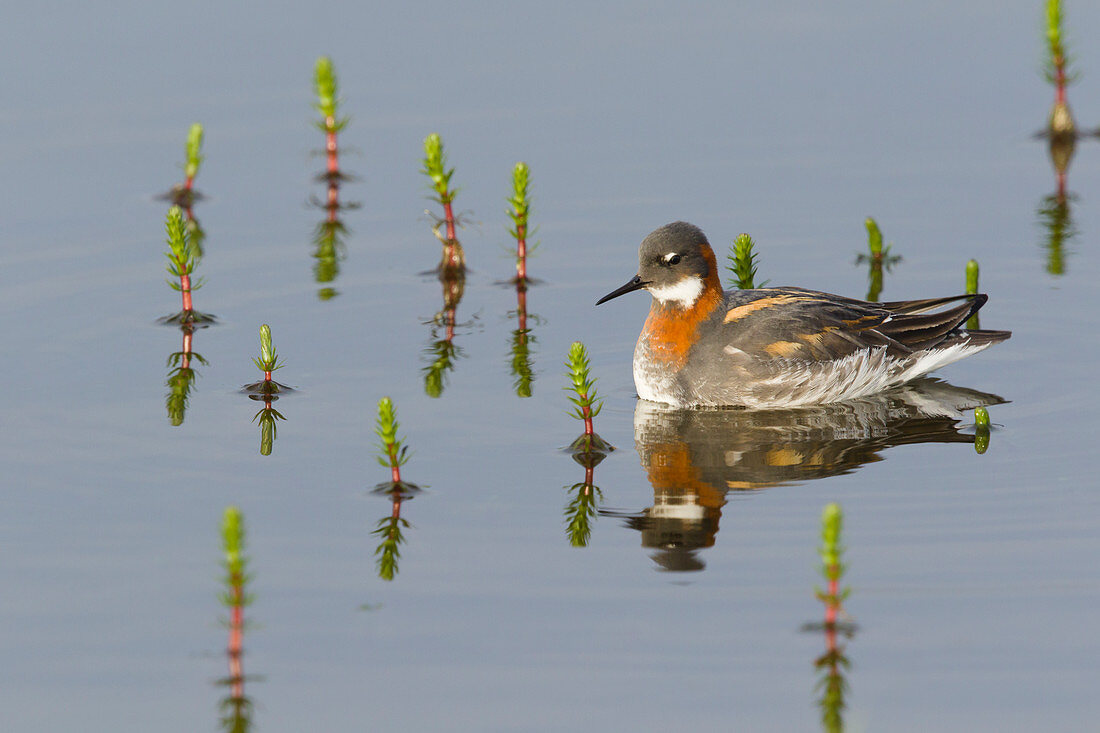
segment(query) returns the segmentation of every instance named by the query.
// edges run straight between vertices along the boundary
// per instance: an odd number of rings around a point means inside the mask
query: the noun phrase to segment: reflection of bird
[[[960,325],[986,302],[987,296],[980,294],[878,304],[792,287],[722,292],[715,256],[702,230],[684,222],[675,222],[652,232],[640,245],[638,273],[631,281],[600,299],[597,304],[644,287],[653,297],[650,313],[636,346],[633,366],[636,387],[641,398],[677,406],[738,405],[761,408],[809,405],[862,397],[902,384],[1010,337],[1009,331],[963,330]]]
[[[866,463],[882,460],[881,451],[894,445],[925,443],[974,443],[974,435],[958,432],[963,411],[1005,401],[994,395],[959,388],[927,377],[890,391],[855,400],[798,409],[770,410],[710,409],[680,409],[641,400],[636,403],[634,425],[636,448],[654,492],[654,505],[637,514],[601,512],[626,518],[628,526],[642,531],[642,546],[661,549],[653,559],[667,570],[703,569],[696,550],[713,545],[728,491],[755,489],[849,473]]]

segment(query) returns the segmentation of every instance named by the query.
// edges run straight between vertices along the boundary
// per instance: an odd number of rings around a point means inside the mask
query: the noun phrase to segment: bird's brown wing
[[[938,345],[986,301],[986,296],[980,295],[877,304],[798,288],[769,288],[732,296],[723,319],[722,339],[747,354],[763,359],[782,358],[815,361],[837,359],[868,348],[885,347],[891,355],[902,356]],[[942,310],[933,309],[953,303],[957,304]]]

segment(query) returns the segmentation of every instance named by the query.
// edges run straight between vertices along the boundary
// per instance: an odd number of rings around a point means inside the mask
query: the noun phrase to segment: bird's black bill
[[[595,304],[598,305],[624,294],[640,289],[648,284],[637,275],[624,285],[611,292],[599,299]]]

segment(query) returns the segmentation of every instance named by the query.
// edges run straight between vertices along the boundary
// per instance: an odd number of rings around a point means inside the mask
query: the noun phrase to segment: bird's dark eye
[[[668,258],[668,263],[673,266],[678,265],[681,261],[681,257],[679,254],[675,254]]]

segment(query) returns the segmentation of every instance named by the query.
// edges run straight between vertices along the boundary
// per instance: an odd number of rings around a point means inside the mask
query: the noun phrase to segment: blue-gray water
[[[814,665],[824,640],[798,628],[822,615],[815,596],[819,512],[829,500],[845,506],[850,613],[861,629],[850,643],[846,721],[850,730],[1084,730],[1095,724],[1100,534],[1095,459],[1100,143],[1082,141],[1068,175],[1073,226],[1060,275],[1049,274],[1048,233],[1036,211],[1056,187],[1044,143],[1033,140],[1054,96],[1040,75],[1041,2],[706,6],[453,4],[250,7],[223,4],[23,7],[0,31],[9,69],[0,81],[0,301],[3,317],[3,509],[0,525],[0,719],[5,730],[216,730],[226,670],[219,590],[220,514],[229,503],[244,509],[254,575],[244,662],[258,730],[812,730],[820,726]],[[867,271],[853,264],[872,214],[903,261],[885,276],[884,300],[960,293],[967,259],[982,263],[983,327],[1013,330],[1011,341],[943,371],[950,384],[1009,400],[989,408],[996,427],[984,456],[966,442],[889,444],[837,459],[835,437],[808,444],[777,425],[778,466],[822,455],[841,464],[749,492],[728,487],[699,572],[661,572],[641,534],[613,515],[596,517],[587,549],[570,547],[562,513],[585,470],[560,450],[580,432],[561,387],[568,343],[586,342],[606,405],[596,429],[618,449],[594,469],[603,509],[635,516],[665,500],[638,457],[630,357],[648,300],[639,294],[594,308],[591,303],[635,273],[637,242],[659,224],[682,218],[704,227],[720,255],[742,230],[758,240],[761,278],[863,297]],[[165,358],[180,349],[180,331],[153,323],[179,306],[164,280],[162,192],[179,179],[187,126],[203,121],[207,136],[196,213],[208,235],[195,306],[222,319],[193,337],[205,359],[181,427],[168,421]],[[470,222],[460,233],[472,269],[457,313],[459,358],[439,400],[423,391],[430,319],[443,302],[439,282],[416,275],[438,261],[419,164],[423,136],[441,132]],[[344,168],[361,177],[341,190],[349,233],[333,300],[318,300],[311,255],[322,136],[312,125],[312,62],[323,52],[334,57],[350,125],[341,135]],[[511,275],[504,201],[515,160],[531,164],[538,252],[532,259],[533,397],[517,399],[509,370],[515,293],[494,283]],[[376,401],[392,395],[413,455],[403,475],[428,489],[401,508],[410,524],[394,581],[377,578],[371,531],[391,506],[369,490],[388,475],[373,459]],[[1066,10],[1078,82],[1069,92],[1079,124],[1100,126],[1100,8],[1071,1]],[[261,456],[255,404],[236,391],[256,378],[259,324],[269,323],[286,366],[277,377],[301,390],[275,404],[284,415],[271,457]],[[746,457],[764,455],[744,425],[724,428]]]

